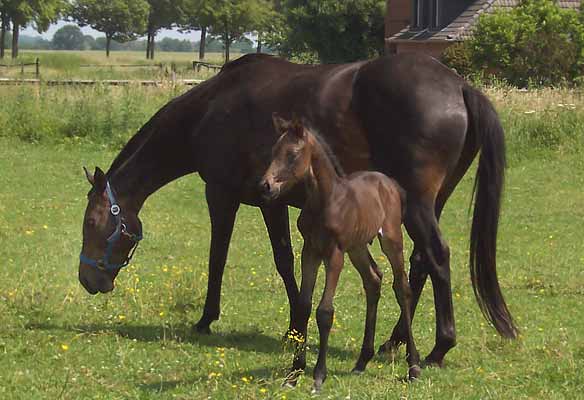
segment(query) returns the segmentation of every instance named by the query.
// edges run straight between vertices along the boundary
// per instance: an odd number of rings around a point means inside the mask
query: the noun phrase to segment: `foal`
[[[411,291],[404,268],[403,253],[403,241],[401,227],[405,194],[395,181],[378,172],[360,172],[345,176],[337,165],[328,147],[318,136],[306,129],[302,122],[295,118],[290,122],[274,114],[273,123],[280,136],[272,151],[272,161],[260,184],[265,198],[272,200],[282,195],[299,182],[305,182],[307,189],[307,199],[298,220],[298,227],[304,239],[301,262],[302,278],[299,302],[298,321],[294,321],[296,331],[306,340],[308,320],[311,312],[312,298],[319,265],[323,259],[326,269],[326,281],[323,295],[317,310],[317,321],[320,337],[320,343],[318,359],[314,372],[314,390],[319,390],[327,375],[326,358],[329,336],[334,314],[333,299],[346,252],[361,276],[366,293],[367,307],[364,337],[360,355],[353,372],[362,372],[374,354],[374,342],[377,308],[380,292],[382,274],[368,252],[367,246],[377,235],[383,252],[388,258],[392,267],[394,278],[393,288],[399,304],[407,331],[407,356],[410,380],[420,375],[419,358],[411,332]],[[305,350],[304,346],[296,355],[293,364],[293,370],[303,370],[306,365]],[[296,378],[287,383],[296,385]]]

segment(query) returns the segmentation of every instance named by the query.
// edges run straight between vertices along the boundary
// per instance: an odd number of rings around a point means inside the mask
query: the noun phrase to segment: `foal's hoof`
[[[323,380],[318,379],[320,380],[315,380],[311,392],[311,394],[318,394],[321,392],[323,381]]]
[[[296,369],[298,370],[293,370],[289,372],[281,386],[284,388],[294,388],[296,387],[300,377],[304,372],[305,371],[301,370]]]
[[[408,377],[409,381],[414,381],[418,379],[420,377],[421,373],[421,369],[419,365],[414,365],[410,367],[408,373]]]

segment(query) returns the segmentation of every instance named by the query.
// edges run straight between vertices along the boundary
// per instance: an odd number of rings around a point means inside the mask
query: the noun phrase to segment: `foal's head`
[[[79,268],[79,281],[90,294],[105,293],[114,289],[114,281],[121,268],[127,264],[133,250],[141,238],[141,223],[135,212],[131,212],[119,204],[113,189],[109,185],[105,173],[97,167],[93,176],[85,169],[86,176],[92,187],[88,195],[88,202],[83,223],[83,240]]]
[[[298,183],[303,180],[306,175],[310,173],[311,158],[312,148],[308,133],[302,121],[296,117],[291,120],[286,120],[274,113],[272,116],[274,126],[277,132],[280,136],[272,150],[272,160],[260,183],[260,189],[264,197],[268,200],[272,200],[284,194]]]

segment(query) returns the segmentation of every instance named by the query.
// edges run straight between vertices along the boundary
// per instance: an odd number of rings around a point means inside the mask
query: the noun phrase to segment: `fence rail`
[[[20,68],[21,70],[21,74],[24,75],[25,73],[25,68],[28,67],[35,66],[35,71],[34,73],[37,78],[41,77],[40,76],[40,61],[37,57],[34,63],[26,63],[22,62],[18,64],[0,64],[0,68],[8,68],[6,69],[15,68]]]
[[[80,65],[80,68],[111,68],[109,69],[118,68],[157,68],[161,69],[165,66],[161,63],[156,64],[84,64]]]
[[[214,71],[218,71],[224,66],[201,61],[194,61],[192,62],[193,70],[200,72],[201,68],[204,67],[208,69],[212,69]]]

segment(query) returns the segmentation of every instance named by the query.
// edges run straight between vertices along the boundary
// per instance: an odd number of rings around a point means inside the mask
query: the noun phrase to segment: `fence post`
[[[36,59],[36,78],[39,79],[40,77],[40,61],[38,57]]]
[[[22,61],[21,64],[21,75],[24,75],[24,61]]]

